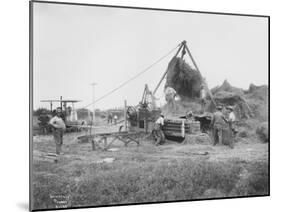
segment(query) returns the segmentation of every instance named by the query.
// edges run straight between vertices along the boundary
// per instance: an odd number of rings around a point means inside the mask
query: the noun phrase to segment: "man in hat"
[[[162,113],[159,118],[156,120],[154,130],[154,135],[156,140],[155,145],[158,146],[159,144],[163,144],[165,141],[165,136],[163,132],[164,122],[164,116]]]
[[[113,116],[111,112],[109,112],[107,118],[107,123],[110,124],[112,123]]]
[[[115,114],[113,118],[114,120],[114,124],[116,125],[117,124],[117,120],[118,118],[116,114]]]
[[[228,123],[232,124],[231,125],[235,122],[236,118],[234,113],[234,109],[233,106],[229,106],[225,109],[227,109],[229,113],[228,118]]]
[[[233,148],[234,146],[234,126],[233,126],[236,119],[234,112],[234,110],[233,106],[229,106],[226,108],[229,114],[228,115],[228,120],[230,135],[229,144],[230,148]]]
[[[189,121],[194,121],[194,118],[193,113],[194,112],[190,111],[186,113],[186,120]]]
[[[63,115],[62,110],[59,106],[56,110],[55,115],[50,119],[49,123],[53,128],[53,133],[54,139],[56,146],[56,154],[58,155],[62,154],[63,135],[63,131],[64,132],[66,128],[65,123],[63,119]]]
[[[226,125],[227,121],[222,112],[223,107],[220,104],[218,107],[217,105],[217,110],[213,115],[211,122],[211,126],[213,129],[213,135],[214,141],[213,145],[216,145],[218,142],[221,146],[222,144],[222,134],[223,130]]]

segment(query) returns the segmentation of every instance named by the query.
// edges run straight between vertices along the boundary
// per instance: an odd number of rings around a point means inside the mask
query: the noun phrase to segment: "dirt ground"
[[[111,151],[104,151],[100,149],[93,151],[90,143],[78,143],[77,137],[86,134],[86,132],[80,132],[78,133],[69,133],[64,135],[64,139],[63,150],[64,154],[58,157],[58,162],[54,163],[54,157],[47,154],[51,153],[55,153],[55,147],[52,135],[38,135],[33,137],[33,175],[34,179],[33,186],[41,188],[36,192],[41,192],[42,187],[48,187],[43,182],[39,182],[40,177],[49,177],[48,179],[54,178],[65,179],[69,182],[74,182],[78,183],[87,177],[100,174],[106,174],[106,176],[121,170],[133,170],[137,167],[140,169],[147,167],[155,167],[163,165],[178,164],[185,161],[192,160],[196,161],[213,162],[237,161],[247,164],[253,162],[267,162],[268,158],[268,144],[262,143],[256,139],[249,141],[245,139],[236,143],[234,149],[231,149],[227,146],[213,146],[210,144],[183,144],[171,141],[167,141],[164,145],[157,146],[153,145],[152,141],[144,136],[140,140],[140,146],[133,142],[128,144],[128,146],[124,146],[124,143],[116,140],[110,147]],[[43,208],[52,207],[52,202],[43,206],[39,206],[34,203],[36,207]],[[107,131],[116,131],[119,126],[113,126],[106,129]],[[95,132],[101,132],[105,129],[98,128]],[[51,188],[48,192],[52,193]],[[73,205],[66,204],[68,207]],[[39,201],[48,201],[40,199]],[[86,171],[91,169],[92,172]]]
[[[140,155],[148,161],[151,159],[153,160],[164,159],[182,159],[192,157],[203,157],[211,161],[224,161],[230,159],[238,159],[246,161],[268,160],[268,143],[262,143],[257,139],[253,139],[249,142],[245,139],[242,141],[236,143],[234,149],[230,149],[229,147],[224,145],[220,146],[219,145],[213,146],[210,144],[183,144],[176,142],[167,140],[166,144],[155,147],[150,139],[140,140],[140,146],[137,146],[136,143],[132,142],[126,147],[123,142],[116,140],[110,147],[114,151],[104,151],[100,150],[92,151],[92,147],[90,143],[78,143],[77,137],[88,134],[85,132],[78,133],[70,133],[64,135],[64,142],[63,149],[64,155],[59,157],[63,161],[67,159],[70,164],[73,161],[81,159],[86,163],[93,163],[107,157],[114,157],[117,162],[127,157]],[[33,143],[34,149],[33,153],[35,162],[36,161],[44,160],[44,156],[50,153],[55,153],[55,147],[52,135],[41,135],[37,136],[34,136]],[[118,127],[114,126],[105,131],[110,132],[114,132]],[[104,132],[104,129],[97,128],[95,132]],[[112,138],[108,138],[108,142],[109,144]]]

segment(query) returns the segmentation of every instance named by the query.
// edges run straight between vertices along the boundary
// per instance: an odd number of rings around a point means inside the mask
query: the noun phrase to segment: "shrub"
[[[268,163],[262,162],[257,162],[247,166],[249,171],[245,171],[248,173],[243,176],[241,176],[241,178],[237,183],[234,189],[231,193],[234,196],[241,196],[262,195],[268,195],[269,189],[268,168]]]
[[[268,142],[269,137],[268,136],[268,122],[264,122],[259,126],[257,127],[256,132],[256,133],[262,142]]]
[[[249,135],[248,131],[243,130],[238,133],[238,137],[244,138],[249,137]]]
[[[37,110],[33,111],[33,115],[38,116],[39,116],[45,113],[46,114],[50,113],[50,111],[48,109],[44,108],[38,108]]]

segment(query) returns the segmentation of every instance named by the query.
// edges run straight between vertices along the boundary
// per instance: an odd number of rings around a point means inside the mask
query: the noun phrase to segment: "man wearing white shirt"
[[[164,126],[164,115],[162,115],[156,120],[156,124],[160,125],[161,127]]]
[[[117,115],[114,115],[114,119],[113,117],[114,121],[115,126],[117,123],[117,119],[118,119]]]
[[[167,87],[167,89],[166,87],[164,91],[165,95],[165,99],[170,106],[171,106],[174,110],[176,106],[175,102],[175,98],[177,93],[174,88],[170,87]]]
[[[158,146],[159,144],[163,144],[165,141],[165,136],[163,132],[164,122],[164,115],[161,114],[159,118],[156,120],[155,125],[155,129],[154,127],[155,133],[156,141],[155,145]]]
[[[53,133],[54,139],[56,146],[56,153],[57,155],[62,154],[63,135],[63,133],[66,128],[64,121],[62,117],[62,111],[60,107],[56,109],[56,113],[55,116],[50,119],[49,123],[53,128]]]
[[[234,127],[233,125],[236,119],[234,112],[234,108],[232,106],[228,106],[227,109],[229,111],[228,120],[229,128],[231,137],[230,135],[229,145],[231,149],[232,148],[234,147]]]
[[[228,109],[230,110],[229,117],[229,121],[231,121],[233,123],[234,122],[236,118],[234,112],[233,113],[233,108],[232,107]]]

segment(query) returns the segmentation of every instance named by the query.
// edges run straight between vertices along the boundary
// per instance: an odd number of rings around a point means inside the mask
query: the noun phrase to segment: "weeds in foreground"
[[[206,198],[254,195],[264,195],[268,194],[268,164],[259,162],[248,164],[244,164],[237,162],[213,162],[189,160],[181,161],[174,161],[167,163],[162,163],[142,165],[133,168],[123,167],[109,171],[101,171],[103,167],[98,167],[94,166],[90,168],[80,177],[78,181],[73,178],[60,177],[54,174],[50,175],[38,175],[34,176],[34,206],[36,209],[51,208],[55,208],[55,204],[50,198],[50,194],[62,194],[70,197],[68,203],[68,207],[104,205],[149,202],[183,200]],[[103,164],[106,166],[110,168],[107,164]]]

